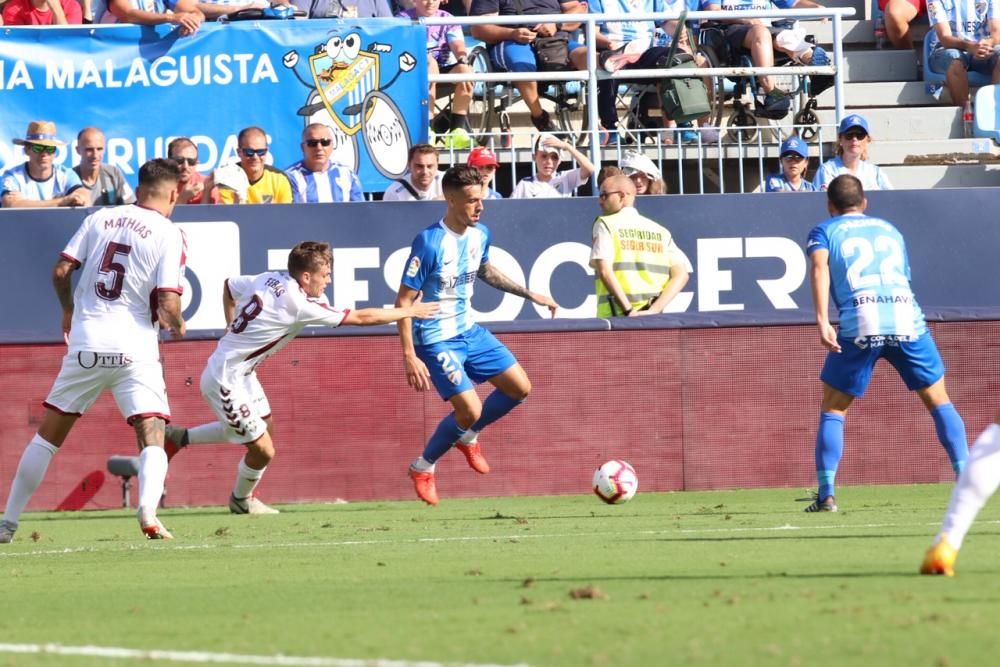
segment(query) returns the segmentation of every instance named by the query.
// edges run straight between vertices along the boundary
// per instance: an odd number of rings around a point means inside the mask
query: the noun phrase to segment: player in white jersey
[[[165,426],[170,414],[158,351],[158,327],[165,324],[177,339],[185,334],[181,303],[184,252],[182,232],[168,220],[176,202],[180,169],[172,160],[155,159],[140,168],[137,204],[102,209],[87,217],[66,246],[53,271],[53,282],[63,310],[62,329],[69,347],[58,376],[44,404],[47,409],[40,428],[25,449],[15,475],[0,528],[0,544],[11,541],[25,507],[42,480],[50,462],[76,422],[106,388],[111,391],[122,414],[135,430],[141,452],[139,458],[139,524],[149,539],[168,539],[172,537],[155,516],[163,491],[168,462],[163,448]],[[71,273],[83,267],[75,294],[71,290]]]
[[[291,250],[288,260],[288,272],[271,272],[227,279],[224,288],[224,309],[228,330],[209,359],[201,378],[200,390],[219,420],[188,429],[169,427],[167,452],[171,455],[185,445],[229,442],[246,445],[247,452],[239,464],[235,486],[229,500],[230,511],[237,514],[266,514],[278,512],[255,497],[253,493],[275,453],[269,404],[255,372],[257,366],[285,346],[307,325],[381,325],[409,318],[427,319],[439,311],[439,304],[416,302],[406,308],[341,310],[330,307],[324,293],[331,280],[333,253],[328,243],[304,241]]]

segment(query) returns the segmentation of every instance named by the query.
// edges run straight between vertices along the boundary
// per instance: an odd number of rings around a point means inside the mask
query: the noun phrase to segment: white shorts
[[[268,429],[265,420],[271,413],[269,403],[255,372],[238,378],[218,378],[207,368],[202,374],[200,386],[202,394],[224,428],[227,441],[239,444],[247,444],[260,438]]]
[[[140,417],[160,417],[169,423],[170,415],[162,367],[158,360],[133,361],[127,353],[100,353],[83,351],[69,353],[64,357],[61,369],[43,405],[62,414],[81,415],[92,406],[104,389],[110,389],[120,411],[130,425]]]

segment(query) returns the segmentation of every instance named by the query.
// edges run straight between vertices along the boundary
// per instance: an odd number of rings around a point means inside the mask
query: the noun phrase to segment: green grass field
[[[840,488],[841,513],[804,515],[801,489],[639,495],[626,506],[605,506],[592,496],[444,500],[437,509],[413,502],[285,506],[279,516],[231,516],[220,507],[162,511],[161,517],[178,538],[168,542],[144,542],[133,515],[123,511],[25,515],[15,543],[0,547],[0,665],[96,665],[151,664],[150,659],[15,653],[11,645],[51,644],[207,653],[203,662],[220,653],[260,656],[258,664],[345,665],[389,664],[594,665],[906,665],[949,666],[991,664],[1000,645],[996,624],[1000,607],[1000,503],[987,508],[965,543],[956,578],[920,577],[915,572],[941,518],[950,489],[944,485]],[[280,662],[279,655],[317,660]]]

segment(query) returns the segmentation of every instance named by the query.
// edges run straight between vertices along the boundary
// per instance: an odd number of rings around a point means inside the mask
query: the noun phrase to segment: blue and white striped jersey
[[[300,160],[285,171],[291,183],[294,203],[321,203],[355,201],[364,201],[364,196],[359,178],[350,168],[331,162],[325,172],[313,172]]]
[[[927,3],[927,14],[931,27],[931,49],[941,48],[937,34],[933,27],[940,23],[948,23],[953,36],[972,41],[979,41],[990,37],[989,22],[1000,17],[1000,0],[932,0]]]
[[[426,345],[452,338],[470,329],[475,325],[471,303],[475,282],[480,266],[489,263],[490,231],[481,224],[466,229],[465,234],[459,235],[448,229],[442,220],[422,231],[414,240],[401,283],[412,289],[422,291],[424,302],[440,302],[441,308],[435,319],[413,320],[414,343],[418,345]]]
[[[830,219],[816,226],[809,234],[806,251],[809,255],[820,249],[828,249],[832,296],[840,314],[839,336],[846,337],[885,335],[903,336],[915,339],[927,331],[925,319],[910,287],[910,270],[904,238],[890,222],[860,214],[849,214]]]
[[[29,175],[27,168],[27,161],[4,172],[0,178],[0,197],[10,192],[17,192],[29,199],[41,201],[64,196],[83,186],[79,177],[72,169],[59,165],[53,165],[53,173],[50,178],[40,182]]]

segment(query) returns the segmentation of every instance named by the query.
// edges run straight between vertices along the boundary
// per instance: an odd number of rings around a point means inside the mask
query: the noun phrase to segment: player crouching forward
[[[200,384],[202,394],[218,418],[217,422],[186,429],[171,427],[167,432],[169,455],[185,445],[227,442],[245,444],[247,452],[239,464],[235,486],[229,501],[230,511],[237,514],[269,514],[278,512],[254,497],[253,493],[275,453],[269,404],[255,371],[258,365],[284,347],[307,325],[380,325],[411,318],[426,319],[439,311],[439,305],[415,300],[405,308],[369,308],[352,311],[330,308],[324,293],[331,280],[333,256],[330,244],[305,240],[290,251],[287,272],[266,272],[258,275],[229,278],[224,285],[224,307],[228,330],[209,359]]]
[[[444,218],[423,231],[413,242],[395,305],[404,309],[415,303],[421,292],[428,301],[442,304],[438,316],[421,322],[400,319],[399,328],[408,383],[419,392],[427,389],[432,382],[441,397],[451,403],[454,411],[442,420],[420,456],[409,469],[418,496],[432,506],[439,502],[433,473],[435,462],[456,444],[472,468],[481,474],[490,471],[477,442],[478,433],[523,402],[532,389],[528,377],[509,350],[488,331],[474,323],[470,304],[477,275],[491,286],[547,307],[554,317],[558,304],[549,296],[536,294],[510,280],[489,262],[491,233],[479,223],[485,191],[480,173],[475,168],[463,165],[450,168],[442,178],[442,190],[448,206]],[[496,389],[481,403],[473,385],[488,380]]]

